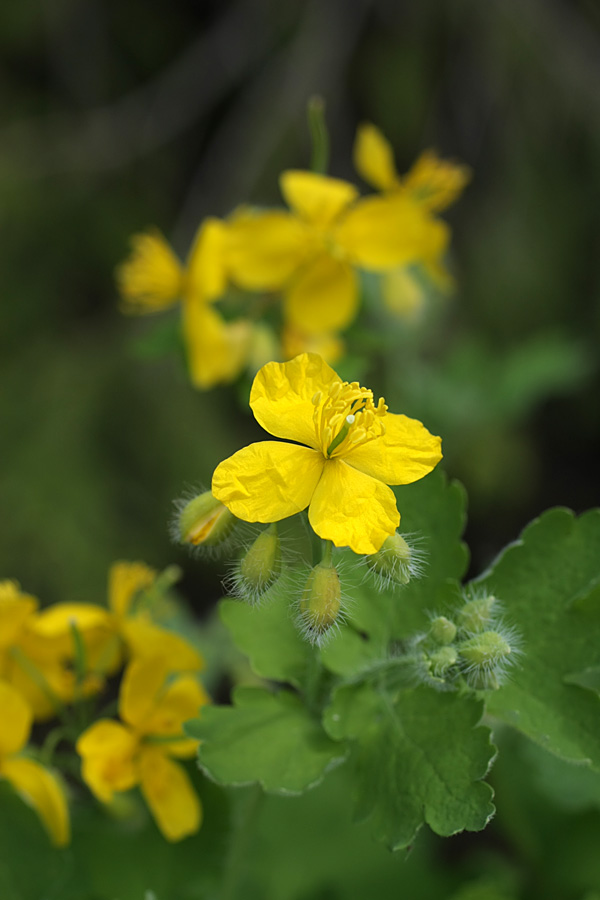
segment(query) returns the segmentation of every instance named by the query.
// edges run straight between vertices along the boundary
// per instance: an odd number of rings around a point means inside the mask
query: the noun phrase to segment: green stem
[[[311,713],[319,713],[319,701],[321,693],[321,689],[323,670],[319,649],[312,646],[308,652],[306,665],[304,686],[305,690],[305,698],[306,704]]]
[[[324,567],[331,568],[332,566],[333,543],[328,540],[322,540],[322,548],[321,565]]]
[[[327,127],[325,121],[325,102],[321,96],[314,96],[308,100],[307,112],[309,128],[312,140],[312,147],[311,170],[318,174],[326,174],[328,168],[329,156],[329,137]]]
[[[263,795],[262,788],[257,784],[246,790],[246,797],[241,797],[232,826],[229,851],[226,863],[221,893],[220,900],[234,900],[241,895],[241,889],[245,881],[245,877],[248,861],[248,853],[252,838],[256,831],[256,818]]]

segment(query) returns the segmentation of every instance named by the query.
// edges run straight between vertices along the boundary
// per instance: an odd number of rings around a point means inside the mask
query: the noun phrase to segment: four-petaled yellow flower
[[[56,777],[47,769],[39,763],[21,754],[28,740],[33,718],[32,711],[19,692],[6,682],[0,680],[0,777],[9,781],[13,787],[36,812],[47,831],[53,843],[57,846],[65,846],[70,840],[70,829],[68,809],[63,789]]]
[[[201,803],[184,768],[170,757],[189,758],[195,754],[199,742],[183,736],[182,728],[184,721],[197,717],[199,708],[210,702],[208,695],[193,675],[181,675],[167,682],[168,667],[163,657],[132,662],[125,671],[120,691],[119,712],[122,723],[109,719],[101,719],[89,727],[79,738],[76,748],[82,759],[82,776],[96,797],[103,802],[110,803],[115,792],[126,791],[138,785],[162,834],[168,841],[177,841],[199,830],[202,818]]]
[[[418,420],[389,413],[382,398],[375,404],[372,392],[355,383],[346,383],[316,354],[303,354],[286,363],[269,363],[261,369],[254,380],[249,402],[258,421],[270,434],[299,443],[267,441],[251,444],[220,464],[213,474],[212,491],[238,518],[252,522],[275,522],[309,507],[309,520],[316,534],[338,546],[348,546],[358,554],[377,553],[386,538],[395,532],[400,520],[394,494],[388,484],[407,484],[428,475],[441,458],[441,438],[432,436]]]
[[[65,639],[46,633],[41,622],[46,613],[38,611],[39,603],[35,597],[22,592],[16,582],[7,580],[0,582],[0,677],[17,689],[31,708],[36,719],[45,719],[55,715],[59,706],[72,701],[77,691],[86,696],[99,688],[98,680],[92,676],[88,676],[78,685],[72,664],[74,653],[73,639],[68,630]]]
[[[231,279],[247,290],[284,290],[284,317],[290,326],[308,335],[323,332],[333,332],[348,326],[356,314],[359,294],[357,268],[380,272],[421,258],[436,258],[446,249],[447,229],[409,196],[374,196],[360,199],[355,186],[345,181],[305,171],[289,170],[282,174],[280,180],[281,191],[291,210],[258,212],[244,207],[231,217],[227,234],[227,261]]]
[[[422,153],[406,175],[400,176],[397,170],[391,145],[377,128],[370,124],[363,124],[358,130],[354,148],[354,158],[356,169],[366,181],[389,197],[408,197],[430,214],[439,213],[456,201],[471,178],[471,170],[467,166],[441,159],[433,150],[427,150]],[[410,315],[423,303],[425,293],[411,272],[404,268],[385,273],[382,288],[384,302],[392,311]],[[444,234],[444,247],[437,252],[414,261],[422,263],[434,282],[443,291],[451,291],[454,283],[452,277],[442,263],[443,250],[449,241],[450,232],[448,226],[438,220],[440,238]]]
[[[225,250],[226,225],[215,217],[204,220],[199,228],[186,264],[182,265],[161,233],[155,230],[132,236],[132,253],[116,270],[117,281],[124,303],[124,311],[132,313],[153,313],[170,307],[182,300],[182,327],[191,380],[196,387],[207,389],[219,383],[233,380],[242,368],[246,358],[251,338],[251,324],[245,320],[227,323],[212,305],[224,292],[226,287]]]
[[[34,628],[39,636],[53,641],[62,651],[65,657],[72,652],[73,644],[72,625],[77,626],[85,649],[87,672],[96,677],[98,689],[102,686],[105,676],[113,673],[122,662],[124,650],[130,658],[163,657],[172,671],[198,670],[204,667],[204,662],[198,651],[181,636],[156,624],[143,603],[137,603],[155,583],[157,572],[142,562],[119,561],[110,567],[108,589],[108,609],[91,603],[58,603],[39,613]]]

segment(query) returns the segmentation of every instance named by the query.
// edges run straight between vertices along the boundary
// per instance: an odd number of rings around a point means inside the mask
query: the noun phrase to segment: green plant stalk
[[[307,108],[308,122],[312,143],[311,169],[314,173],[321,174],[326,174],[328,169],[329,159],[329,136],[325,120],[325,102],[321,96],[314,96],[309,99]]]

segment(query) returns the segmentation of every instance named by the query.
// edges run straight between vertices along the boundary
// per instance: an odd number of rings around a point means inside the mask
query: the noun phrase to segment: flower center
[[[357,382],[348,383],[339,381],[330,385],[328,391],[319,391],[311,398],[314,406],[313,420],[318,441],[325,458],[342,457],[357,447],[382,436],[386,432],[383,419],[388,409],[382,397],[374,406],[372,391],[361,387]]]

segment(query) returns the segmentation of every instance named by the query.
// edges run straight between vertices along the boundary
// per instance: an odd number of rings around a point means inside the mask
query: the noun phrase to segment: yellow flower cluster
[[[339,333],[349,326],[357,315],[360,294],[359,271],[378,272],[385,280],[383,292],[392,308],[398,309],[398,285],[404,294],[417,291],[407,266],[421,264],[439,281],[449,281],[442,264],[450,236],[449,227],[434,215],[454,201],[470,177],[467,168],[444,161],[431,152],[424,153],[404,179],[397,174],[390,146],[374,126],[359,128],[354,159],[360,175],[381,192],[362,198],[357,188],[347,181],[303,170],[287,170],[280,176],[280,188],[288,209],[261,210],[241,205],[226,221],[210,218],[201,223],[186,264],[182,265],[160,233],[153,231],[133,236],[131,256],[117,269],[117,279],[126,312],[153,313],[181,301],[183,333],[191,381],[200,389],[233,380],[245,366],[256,368],[274,357],[290,358],[304,351],[315,352],[334,362],[345,350]],[[279,349],[273,336],[258,319],[265,308],[264,300],[252,305],[248,296],[244,300],[247,315],[228,322],[216,305],[229,288],[257,294],[281,294],[283,323]]]
[[[34,809],[57,847],[69,843],[69,817],[64,785],[58,776],[31,756],[32,751],[26,747],[33,719],[48,720],[57,716],[69,721],[68,706],[100,693],[108,677],[115,674],[127,658],[130,662],[123,688],[128,699],[123,701],[122,715],[145,745],[151,735],[171,738],[178,744],[164,743],[139,753],[140,776],[127,787],[139,783],[161,829],[167,838],[175,841],[200,827],[199,800],[181,799],[181,786],[188,777],[166,758],[171,755],[188,756],[193,743],[181,740],[181,722],[196,715],[209,698],[195,676],[205,666],[202,657],[186,640],[154,622],[148,601],[158,574],[143,563],[117,562],[109,571],[108,608],[86,603],[60,603],[40,611],[38,599],[21,591],[15,581],[0,582],[0,773]],[[93,762],[88,761],[90,741],[81,736],[78,747],[84,759],[82,776],[100,799],[110,799],[98,786],[100,758],[97,741],[93,746]],[[104,772],[110,770],[113,751],[107,744]],[[181,802],[185,804],[185,826],[176,823]],[[142,708],[154,715],[147,722],[141,714]],[[121,727],[115,722],[102,725],[109,730]],[[112,790],[125,790],[116,781]],[[165,687],[166,678],[174,676],[174,681]]]

